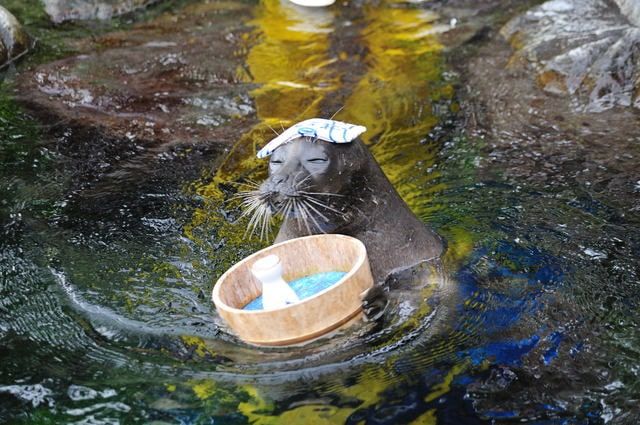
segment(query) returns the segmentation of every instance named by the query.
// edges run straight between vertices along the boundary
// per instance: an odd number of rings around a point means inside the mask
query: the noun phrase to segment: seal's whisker
[[[306,204],[303,200],[301,203],[301,207],[304,208],[308,215],[311,219],[318,230],[319,231],[323,233],[325,233],[322,229],[322,228],[311,212],[307,209],[310,205]]]
[[[254,210],[256,211],[252,214],[248,224],[247,225],[247,231],[249,231],[250,229],[250,234],[254,234],[256,227],[261,215],[264,214],[264,208],[263,206],[259,206]]]
[[[264,215],[263,213],[261,224],[260,239],[263,240],[267,240],[268,237],[270,233],[271,213],[269,209],[265,208],[266,211]]]
[[[242,202],[241,206],[242,206],[244,210],[241,216],[245,216],[249,215],[257,208],[263,205],[264,203],[261,199],[257,198],[252,198],[254,199],[248,199]]]
[[[258,189],[260,186],[260,184],[254,181],[247,180],[246,182],[231,182],[228,184],[238,186],[243,186],[248,187],[254,189]]]
[[[300,198],[307,200],[312,200],[316,204],[323,207],[327,207],[330,205],[329,204],[323,201],[318,199],[314,196],[306,195],[307,194],[303,194],[299,196],[301,197]]]
[[[298,208],[294,199],[291,199],[291,212],[293,217],[295,217],[299,216]]]
[[[248,197],[239,197],[229,201],[239,201],[240,203],[240,207],[243,208],[248,205],[255,202],[259,202],[260,198],[256,196],[250,196],[252,197],[246,196]]]
[[[308,233],[308,234],[312,234],[312,230],[309,221],[309,216],[307,211],[301,203],[299,203],[300,210],[304,218],[303,222]]]
[[[243,199],[240,205],[243,207],[251,205],[262,202],[262,199],[260,197],[256,196],[254,197],[248,197]]]
[[[246,209],[241,215],[240,218],[251,217],[249,216],[253,217],[254,215],[259,213],[259,211],[258,211],[261,207],[260,203],[255,205],[250,206],[252,207]]]
[[[242,201],[241,203],[254,196],[256,196],[252,194],[248,194],[247,192],[240,192],[231,196],[223,201],[223,205],[228,205],[233,203],[235,202]]]
[[[316,208],[312,205],[309,202],[308,204],[305,200],[305,206],[314,212],[319,216],[326,222],[329,222],[330,220]]]
[[[277,133],[277,131],[272,128],[269,124],[265,122],[265,124],[268,128],[272,130],[275,135],[278,136],[281,134]]]
[[[243,207],[260,201],[260,198],[257,196],[245,196],[247,197],[242,197],[238,199],[242,201],[241,202],[240,205]]]
[[[307,195],[326,196],[345,197],[346,195],[339,194],[335,193],[315,192],[303,191],[297,191],[301,194]]]
[[[269,208],[265,205],[263,205],[263,213],[261,214],[259,222],[260,226],[260,239],[265,241],[268,237],[270,232],[271,212]]]
[[[257,230],[257,226],[261,224],[265,216],[270,216],[271,213],[269,207],[265,204],[260,204],[256,209],[254,214],[251,218],[249,224],[252,228],[252,233]]]
[[[243,238],[246,238],[248,234],[249,235],[253,234],[253,229],[252,231],[251,222],[255,216],[254,214],[251,219],[247,225],[247,226],[243,235]]]
[[[289,200],[287,200],[287,201],[283,208],[281,212],[282,217],[285,219],[287,218],[290,213],[292,209],[292,202]]]
[[[261,182],[258,182],[250,178],[245,178],[245,181],[249,183],[248,184],[254,185],[259,188],[261,186]]]
[[[261,195],[260,191],[256,190],[251,190],[253,191],[241,191],[231,196],[228,200],[230,201],[238,199],[244,199],[254,197],[258,197]]]
[[[334,114],[333,114],[329,120],[333,120],[333,119],[337,114],[343,110],[346,105],[341,106]]]
[[[294,184],[294,187],[296,190],[308,180],[312,177],[312,174],[310,174],[305,177],[305,178]],[[295,182],[295,179],[294,180]]]
[[[309,220],[310,216],[302,200],[298,200],[298,204],[301,212],[304,217],[305,224],[309,233],[311,233],[311,229],[309,225]]]
[[[296,208],[297,208],[300,218],[300,220],[304,225],[309,235],[312,233],[307,219],[307,215],[305,211],[301,206],[299,200],[295,199],[293,201]]]
[[[298,182],[296,182],[296,181],[298,177],[303,171],[304,170],[299,170],[296,174],[292,180],[294,182],[293,187],[297,190],[300,185],[306,180],[308,176],[306,177],[302,180]]]
[[[292,206],[292,201],[289,197],[281,210],[279,210],[284,218],[286,219],[288,215],[291,210]]]
[[[342,215],[344,214],[340,211],[310,196],[308,196],[304,195],[304,199],[330,211],[337,213],[336,214]]]
[[[265,203],[271,195],[267,193],[262,193],[258,191],[255,191],[250,193],[245,193],[244,195],[237,197],[242,201],[240,205],[245,206],[255,202]]]

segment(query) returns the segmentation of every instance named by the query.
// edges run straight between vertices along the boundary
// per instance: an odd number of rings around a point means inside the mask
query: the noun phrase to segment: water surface
[[[51,131],[49,123],[16,102],[12,79],[32,64],[49,60],[51,52],[40,52],[5,76],[0,102],[0,420],[15,423],[255,423],[378,423],[473,424],[515,422],[584,424],[633,423],[638,418],[640,338],[638,330],[639,216],[632,203],[593,189],[577,176],[558,184],[553,175],[567,175],[581,169],[581,160],[548,158],[555,168],[541,178],[526,160],[518,162],[518,137],[469,130],[467,113],[475,100],[463,94],[466,81],[439,34],[450,21],[438,4],[391,1],[351,3],[311,12],[283,1],[268,0],[235,5],[214,1],[217,15],[233,9],[234,25],[242,25],[244,37],[235,57],[243,64],[232,72],[247,87],[248,101],[240,96],[222,110],[204,95],[189,98],[189,124],[216,119],[216,136],[228,137],[232,147],[225,151],[177,150],[169,162],[127,164],[125,180],[99,172],[101,161],[113,167],[116,155],[137,158],[135,143],[125,155],[100,131],[87,134],[88,154],[72,143],[76,133]],[[389,312],[381,325],[362,324],[302,347],[262,349],[247,346],[226,331],[209,300],[212,284],[229,266],[267,243],[245,237],[237,206],[231,200],[240,183],[264,177],[265,165],[253,155],[281,127],[314,116],[329,117],[337,112],[336,118],[366,125],[365,141],[412,210],[447,239],[448,250],[429,281],[407,279],[394,287]],[[156,28],[186,13],[212,13],[211,2],[188,1],[165,4],[111,24],[126,31],[133,24]],[[109,25],[51,28],[34,18],[32,30],[57,33],[65,47],[55,57],[64,57],[83,47],[71,43],[90,33],[110,33]],[[625,170],[608,170],[599,175],[624,180]],[[526,150],[522,157],[546,155],[543,148]],[[598,114],[589,116],[593,127],[606,126]],[[158,43],[170,40],[172,34],[158,30]],[[84,163],[94,152],[105,152],[99,161]],[[467,46],[456,51],[462,57],[476,52]],[[635,141],[626,154],[639,155]],[[579,133],[573,133],[575,144],[583,143]]]

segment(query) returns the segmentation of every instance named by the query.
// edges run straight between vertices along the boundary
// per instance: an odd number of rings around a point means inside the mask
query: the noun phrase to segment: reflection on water
[[[483,143],[453,132],[447,125],[458,118],[452,85],[444,76],[443,48],[436,35],[444,23],[428,6],[392,1],[309,10],[282,1],[266,0],[256,5],[245,23],[249,29],[237,52],[246,63],[233,72],[249,85],[257,121],[201,178],[139,191],[139,201],[152,200],[153,208],[141,209],[124,205],[111,216],[83,217],[65,207],[68,158],[57,152],[33,120],[21,114],[6,90],[0,97],[0,363],[0,418],[20,423],[300,423],[477,424],[498,421],[542,420],[553,423],[599,423],[618,414],[639,398],[637,312],[634,289],[637,282],[637,231],[601,201],[586,198],[570,186],[555,194],[504,179],[493,170],[478,169],[485,154]],[[383,325],[360,324],[327,339],[296,348],[254,349],[239,342],[219,328],[209,298],[212,281],[231,264],[263,245],[244,238],[244,224],[230,199],[241,183],[262,178],[265,164],[255,159],[255,150],[291,123],[315,116],[329,117],[338,110],[337,118],[369,127],[363,138],[416,215],[434,224],[449,242],[444,264],[431,271],[434,282],[409,277],[395,288],[389,315]],[[606,281],[618,291],[606,292]]]
[[[246,60],[247,68],[239,71],[247,81],[258,84],[257,88],[250,92],[256,107],[256,114],[260,122],[238,140],[211,178],[192,184],[192,190],[204,197],[206,207],[196,209],[192,222],[186,229],[187,236],[192,240],[206,246],[211,234],[217,235],[217,239],[224,241],[229,251],[249,252],[261,246],[256,242],[249,246],[240,225],[222,217],[219,211],[226,206],[225,202],[230,194],[225,188],[242,178],[258,180],[264,175],[265,165],[255,158],[256,147],[263,144],[284,128],[298,121],[320,115],[319,103],[338,83],[330,68],[332,61],[329,55],[329,34],[332,30],[333,11],[325,9],[308,10],[281,0],[265,0],[257,6],[254,19],[248,22],[254,29],[248,36],[246,42],[249,49]],[[218,262],[219,269],[224,270],[240,258],[234,254],[230,257]],[[219,252],[213,252],[213,257],[220,257]]]
[[[435,105],[441,100],[448,101],[453,94],[451,86],[441,83],[441,45],[430,30],[437,16],[429,11],[399,7],[403,3],[391,3],[385,6],[365,6],[363,19],[367,26],[362,32],[362,42],[368,53],[362,60],[367,64],[366,73],[362,76],[345,102],[343,113],[339,116],[349,122],[363,123],[369,130],[362,136],[365,142],[372,145],[372,152],[401,195],[417,215],[428,220],[431,195],[442,188],[432,182],[438,176],[434,169],[437,147],[427,136],[439,119],[434,113]],[[444,114],[448,105],[444,104]]]
[[[219,251],[211,255],[219,273],[239,259],[237,252],[249,252],[242,222],[222,218],[219,210],[227,208],[225,201],[234,191],[228,189],[233,182],[249,178],[260,178],[265,168],[264,161],[255,160],[256,146],[262,146],[284,127],[304,119],[336,113],[339,119],[351,119],[368,127],[377,141],[383,167],[410,199],[412,187],[430,188],[432,176],[425,172],[416,180],[402,174],[410,168],[421,167],[425,170],[434,165],[436,146],[426,141],[426,133],[438,120],[432,113],[431,99],[451,97],[451,87],[439,81],[439,44],[428,30],[436,15],[416,9],[403,9],[401,4],[381,5],[348,11],[350,16],[342,16],[334,9],[305,9],[283,1],[265,1],[257,8],[255,18],[250,22],[255,28],[248,41],[246,77],[261,85],[250,93],[254,99],[259,123],[238,141],[214,176],[191,186],[206,199],[206,207],[197,209],[187,231],[189,238],[206,249],[211,242],[205,235],[216,234],[218,240],[223,239],[228,252],[235,253],[222,262]],[[433,307],[421,301],[434,292],[427,282],[420,282],[419,286],[396,293],[394,305],[397,312],[384,332],[375,332],[368,340],[370,354],[387,352],[406,343],[424,330],[433,314]],[[267,365],[254,364],[254,353],[246,353],[238,362],[249,361],[255,370],[279,367],[289,369],[357,356],[366,359],[360,347],[363,329],[356,329],[323,344],[331,344],[331,355],[324,345],[310,345],[303,354],[284,349],[281,355],[272,354],[273,360],[280,359],[284,361],[280,366],[260,360]],[[358,56],[351,54],[353,47],[335,40],[336,31],[363,25],[352,32],[350,41],[361,44]],[[423,214],[428,206],[428,195],[415,196],[423,202],[410,204],[418,214]],[[408,160],[389,160],[398,155]],[[385,111],[383,117],[376,118],[381,109]],[[386,106],[385,98],[395,98]]]

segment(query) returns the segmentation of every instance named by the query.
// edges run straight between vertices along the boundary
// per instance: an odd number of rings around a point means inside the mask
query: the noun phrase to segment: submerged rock
[[[511,61],[512,67],[524,63],[536,68],[538,84],[549,93],[572,96],[576,108],[597,112],[617,106],[634,106],[640,109],[640,28],[636,26],[640,23],[640,4],[631,0],[616,0],[619,6],[604,0],[551,0],[510,21],[502,28],[501,33],[517,51]]]
[[[42,0],[46,11],[54,22],[57,23],[70,20],[107,19],[138,9],[158,1],[159,0]]]
[[[517,224],[505,231],[525,231],[530,245],[564,259],[569,251],[580,257],[583,263],[611,264],[626,254],[626,242],[612,236],[616,229],[634,229],[640,207],[636,184],[640,179],[638,160],[640,156],[640,110],[623,106],[618,95],[614,104],[605,104],[602,99],[589,97],[599,77],[606,81],[606,65],[620,87],[633,86],[633,77],[615,72],[622,69],[637,75],[632,63],[637,60],[638,44],[621,45],[623,35],[634,34],[634,27],[620,13],[615,4],[589,0],[548,2],[511,21],[502,31],[509,39],[510,45],[500,34],[492,33],[470,57],[460,58],[457,67],[463,73],[464,89],[459,93],[467,132],[478,141],[477,173],[482,181],[500,181],[508,184],[514,194],[503,211],[516,210]],[[488,420],[526,421],[543,417],[579,417],[589,408],[584,402],[590,394],[597,394],[603,405],[616,405],[611,396],[600,396],[610,376],[593,372],[610,360],[591,355],[580,356],[582,341],[589,341],[594,333],[593,320],[587,326],[571,325],[571,331],[550,334],[539,340],[530,353],[522,357],[522,365],[506,369],[502,365],[487,372],[487,380],[468,386],[466,397],[480,416]],[[547,307],[524,320],[519,329],[539,329],[540,316],[549,323],[567,323],[568,317],[584,317],[584,311],[572,311],[574,293],[567,295],[560,292],[545,301]],[[552,68],[559,86],[540,89],[541,76]],[[626,293],[624,279],[619,279],[611,293]],[[540,229],[546,229],[547,237],[528,237]],[[635,410],[626,410],[627,418],[637,417]],[[582,279],[580,274],[564,283]],[[531,65],[538,71],[537,76],[531,72]],[[614,52],[621,55],[613,61]],[[607,240],[600,246],[596,240]]]
[[[539,34],[538,44],[527,44],[529,34],[513,32],[509,44],[498,34],[491,36],[476,54],[456,66],[462,71],[466,83],[469,115],[468,124],[469,133],[483,136],[488,150],[485,161],[479,163],[480,168],[492,169],[494,164],[503,164],[505,177],[510,181],[554,191],[580,188],[592,201],[617,206],[617,210],[631,215],[640,210],[635,182],[640,181],[638,131],[640,127],[640,111],[633,107],[623,107],[623,100],[633,95],[637,106],[637,82],[624,75],[615,75],[608,80],[605,74],[597,74],[599,64],[617,65],[638,77],[639,68],[631,66],[626,61],[605,61],[611,57],[602,53],[598,62],[592,55],[585,55],[591,60],[583,63],[569,53],[564,55],[555,24],[549,20],[545,20],[557,33]],[[618,85],[620,91],[608,94],[618,103],[609,104],[601,97],[589,98],[597,81],[605,88],[604,82],[609,81]],[[569,74],[557,74],[558,87],[547,81],[546,91],[539,88],[541,77],[554,64]],[[601,34],[592,26],[593,33],[583,34],[585,39],[610,32],[634,31],[628,22],[621,22],[619,29],[603,28]],[[546,7],[554,6],[557,14],[567,13],[576,5],[569,1],[553,1],[545,3]],[[532,11],[511,22],[501,33],[514,30],[513,26],[526,19],[539,23],[542,18],[533,16]],[[626,51],[633,60],[637,60],[638,47],[617,45],[617,52]],[[606,9],[610,17],[623,20],[612,2],[612,9]],[[513,45],[520,36],[525,47],[517,50],[515,59]],[[539,70],[538,77],[532,76],[528,60]],[[580,25],[568,23],[565,16],[564,23],[577,31]],[[584,0],[581,4],[585,7],[597,3],[592,0]],[[574,59],[573,68],[559,58]],[[586,19],[596,19],[594,15],[585,13]],[[541,57],[549,57],[549,61],[543,62]],[[576,90],[570,93],[567,87],[572,87]],[[576,52],[583,52],[579,45]],[[601,80],[593,80],[599,75]]]
[[[86,41],[86,53],[50,63],[22,73],[16,82],[19,89],[17,99],[23,102],[37,115],[43,115],[65,122],[65,126],[72,129],[78,127],[99,131],[106,137],[134,142],[143,146],[194,144],[198,142],[228,140],[215,135],[231,119],[240,119],[253,113],[254,108],[247,93],[253,86],[244,83],[241,65],[242,34],[248,29],[242,24],[242,16],[248,16],[248,7],[221,3],[208,3],[187,8],[177,15],[167,15],[127,31],[110,33],[101,38]]]
[[[14,16],[7,10],[0,5],[0,67],[3,67],[7,62],[12,61],[23,55],[28,51],[32,44],[31,39]]]
[[[220,155],[221,151],[231,146],[255,120],[253,103],[247,92],[255,86],[244,82],[242,70],[245,26],[243,22],[250,18],[250,7],[243,4],[216,2],[187,6],[178,13],[163,15],[151,22],[141,24],[130,30],[111,33],[96,39],[88,39],[78,44],[81,54],[22,71],[16,78],[16,99],[44,122],[50,124],[50,132],[57,141],[57,151],[74,159],[72,163],[77,167],[78,190],[87,198],[102,193],[116,193],[103,186],[128,188],[157,184],[158,175],[170,176],[175,169],[163,165],[189,156],[188,164],[194,164],[205,155]]]

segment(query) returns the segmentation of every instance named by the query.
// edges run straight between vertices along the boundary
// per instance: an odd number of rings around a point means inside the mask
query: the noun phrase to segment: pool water
[[[329,272],[322,272],[302,277],[294,280],[288,283],[301,301],[329,288],[335,284],[347,274],[344,272],[333,271]],[[262,296],[259,297],[250,302],[242,308],[245,310],[263,310],[262,300]]]
[[[606,113],[575,117],[562,96],[547,96],[520,72],[504,76],[521,62],[509,61],[512,45],[490,41],[506,20],[540,1],[347,1],[317,10],[299,8],[284,0],[166,0],[111,21],[51,25],[39,0],[3,0],[39,41],[31,55],[2,71],[0,94],[0,424],[456,424],[640,424],[640,202],[638,112],[620,109],[616,126]],[[316,116],[366,125],[363,139],[412,211],[447,240],[443,261],[392,281],[387,311],[381,323],[358,323],[325,340],[294,348],[257,348],[246,345],[226,331],[210,300],[213,283],[232,265],[270,243],[245,235],[246,224],[234,199],[237,190],[265,177],[266,163],[255,159],[255,150],[291,123]]]

